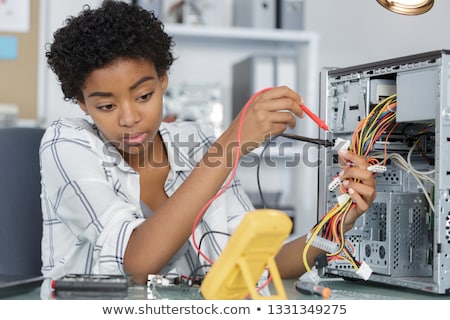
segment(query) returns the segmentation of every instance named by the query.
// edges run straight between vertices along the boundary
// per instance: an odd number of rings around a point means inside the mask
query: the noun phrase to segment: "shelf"
[[[192,38],[206,40],[226,40],[235,41],[239,40],[265,43],[270,42],[276,43],[305,44],[309,44],[318,40],[318,33],[293,30],[275,29],[261,29],[238,27],[220,27],[204,26],[167,24],[165,27],[165,31],[175,37]]]
[[[319,72],[318,66],[319,36],[316,32],[284,29],[262,29],[246,27],[225,27],[181,24],[165,24],[165,31],[172,36],[176,45],[177,54],[181,57],[178,61],[177,66],[172,75],[172,81],[181,83],[185,81],[198,82],[207,79],[211,81],[220,81],[225,88],[231,88],[231,76],[230,71],[233,64],[251,55],[264,54],[298,56],[300,71],[298,81],[299,85],[298,90],[311,105],[316,105],[318,76]],[[225,104],[231,103],[231,97],[225,97]],[[200,68],[204,66],[214,66],[213,73],[211,68]],[[315,133],[302,132],[303,135],[310,135]],[[229,115],[224,118],[229,120]]]

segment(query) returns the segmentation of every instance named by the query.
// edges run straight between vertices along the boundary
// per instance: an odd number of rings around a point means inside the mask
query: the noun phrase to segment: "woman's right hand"
[[[296,116],[303,119],[303,112],[300,106],[304,104],[303,98],[293,90],[286,86],[280,86],[261,90],[249,99],[248,106],[245,110],[244,106],[241,111],[231,124],[226,133],[231,143],[236,143],[238,138],[239,126],[242,124],[240,139],[241,143],[241,156],[256,148],[267,139],[272,136],[279,135],[288,128],[294,128],[296,124]],[[241,119],[242,115],[245,118]]]

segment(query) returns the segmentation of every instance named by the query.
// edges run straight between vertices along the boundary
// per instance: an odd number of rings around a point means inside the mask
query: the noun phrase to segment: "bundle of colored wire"
[[[383,133],[388,132],[386,139],[386,142],[390,135],[397,125],[395,121],[396,117],[396,110],[397,98],[395,94],[386,98],[374,107],[367,117],[359,123],[353,135],[352,139],[351,150],[359,155],[364,156],[369,163],[378,163],[378,160],[368,155],[373,150],[373,144],[379,139]]]
[[[380,159],[370,154],[374,145],[377,140],[381,139],[382,135],[386,134],[385,141],[386,139],[383,163],[385,166],[387,157],[387,142],[391,134],[397,125],[396,120],[396,113],[397,97],[395,94],[386,98],[372,108],[368,116],[359,123],[352,137],[350,150],[359,155],[365,157],[369,164],[380,164]],[[347,196],[337,198],[342,199],[326,213],[322,218],[311,230],[311,236],[307,239],[303,255],[303,262],[307,271],[311,271],[307,259],[307,253],[315,238],[319,236],[339,244],[337,252],[327,252],[327,257],[329,261],[335,259],[345,260],[352,265],[354,269],[359,270],[360,262],[356,261],[351,251],[351,244],[346,242],[344,234],[344,224],[345,218],[350,209],[355,206],[350,197],[346,193],[348,192],[340,185],[340,191]]]

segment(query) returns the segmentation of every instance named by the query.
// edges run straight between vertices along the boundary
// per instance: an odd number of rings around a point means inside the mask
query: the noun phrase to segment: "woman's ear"
[[[165,93],[168,87],[168,77],[167,72],[163,74],[160,78],[161,85],[163,90],[163,93]]]
[[[77,103],[80,108],[83,112],[84,113],[87,115],[89,114],[87,109],[86,105],[78,100]]]

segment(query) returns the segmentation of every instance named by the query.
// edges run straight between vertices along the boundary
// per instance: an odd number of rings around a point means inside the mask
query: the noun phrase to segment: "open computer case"
[[[368,281],[441,294],[450,294],[450,72],[450,50],[440,50],[343,68],[323,68],[320,78],[320,115],[328,124],[330,131],[322,134],[322,138],[350,140],[360,121],[366,117],[374,106],[387,97],[396,95],[396,128],[391,132],[382,132],[372,146],[372,152],[387,157],[385,164],[386,171],[376,173],[377,195],[370,209],[356,221],[353,229],[346,233],[346,245],[351,249],[356,260],[363,261],[373,269]],[[319,168],[319,218],[338,201],[338,190],[329,191],[329,184],[340,170],[336,150],[322,148],[320,157],[323,161]],[[348,262],[338,259],[329,262],[323,274],[351,279],[362,279]]]

